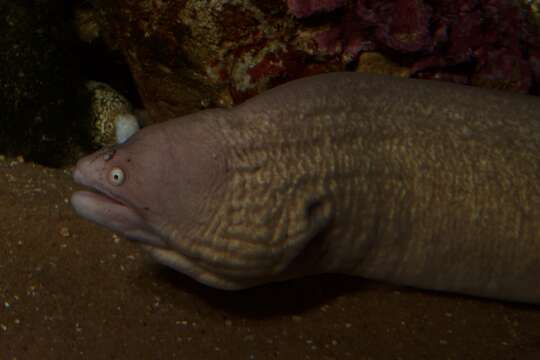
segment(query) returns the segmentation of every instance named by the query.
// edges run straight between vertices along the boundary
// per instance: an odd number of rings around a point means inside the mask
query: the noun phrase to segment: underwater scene
[[[0,360],[51,359],[324,359],[520,359],[540,359],[540,0],[0,0],[0,356]]]

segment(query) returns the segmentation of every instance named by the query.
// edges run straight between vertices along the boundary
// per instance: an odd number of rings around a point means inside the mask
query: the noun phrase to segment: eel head
[[[199,141],[198,127],[188,125],[184,126],[156,125],[147,127],[137,132],[124,143],[105,148],[79,160],[73,174],[75,182],[88,188],[74,193],[71,198],[71,202],[76,212],[84,218],[121,234],[132,240],[136,240],[155,247],[165,247],[172,227],[178,232],[186,232],[204,220],[204,207],[209,195],[216,186],[215,169],[219,168],[215,158],[207,155],[203,141]]]

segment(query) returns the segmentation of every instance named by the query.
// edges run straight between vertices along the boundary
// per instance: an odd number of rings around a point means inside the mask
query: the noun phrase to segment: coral
[[[392,61],[380,53],[374,52],[363,52],[358,58],[358,65],[356,71],[361,72],[365,72],[377,74],[388,74],[400,77],[409,77],[410,73],[410,69],[406,67],[400,65]]]
[[[380,3],[370,11],[366,9],[365,0],[359,0],[357,4],[357,15],[363,20],[376,26],[375,36],[378,41],[389,48],[399,52],[407,53],[421,51],[429,51],[432,47],[432,39],[429,29],[429,25],[432,13],[431,7],[422,0],[403,0],[385,3]]]
[[[287,0],[288,7],[292,14],[298,17],[306,17],[318,12],[331,11],[341,7],[345,4],[346,0]]]
[[[423,0],[405,0],[383,1],[358,0],[343,6],[344,15],[341,20],[330,24],[328,28],[313,37],[319,51],[341,56],[344,61],[355,59],[361,52],[370,51],[405,56],[403,65],[409,64],[411,76],[439,79],[524,92],[528,92],[534,84],[533,80],[538,78],[538,58],[536,49],[540,48],[539,29],[535,24],[535,2],[524,7],[518,2],[499,0],[468,0],[428,2]],[[529,52],[529,59],[525,56]]]
[[[207,106],[228,106],[242,101],[273,86],[296,78],[321,72],[353,70],[406,74],[412,77],[434,79],[527,92],[540,93],[540,33],[537,1],[476,0],[216,0],[209,2],[190,0],[167,1],[143,0],[139,1],[125,0],[114,1],[96,0],[106,19],[102,33],[105,38],[124,53],[137,83],[142,100],[151,118],[160,120],[188,113]]]
[[[333,71],[339,71],[340,68],[335,63],[313,64],[309,63],[307,54],[291,46],[284,45],[280,42],[275,41],[264,44],[261,48],[250,48],[239,54],[231,71],[229,89],[232,98],[235,103],[239,103],[267,89],[289,80],[319,73]]]
[[[509,49],[490,49],[492,50],[481,49],[485,54],[475,54],[479,61],[477,66],[477,70],[472,77],[471,81],[473,85],[524,92],[528,91],[532,84],[532,73],[530,65],[526,60],[522,58],[521,54]]]

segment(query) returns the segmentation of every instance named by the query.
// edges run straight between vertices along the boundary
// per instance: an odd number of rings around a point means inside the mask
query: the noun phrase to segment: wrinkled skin
[[[326,272],[345,273],[416,287],[539,304],[540,242],[540,104],[539,98],[428,81],[399,79],[350,73],[335,73],[299,80],[274,89],[230,110],[209,110],[142,129],[125,143],[100,151],[78,161],[73,179],[92,190],[74,193],[71,202],[79,215],[142,243],[157,260],[208,285],[224,289],[240,289],[273,281]]]
[[[79,191],[73,194],[71,202],[79,215],[141,243],[155,256],[165,255],[175,244],[168,241],[166,234],[169,228],[180,220],[181,224],[174,230],[189,233],[191,227],[195,227],[208,221],[203,208],[207,197],[217,195],[220,183],[218,179],[225,176],[222,155],[217,152],[211,152],[210,147],[217,142],[210,137],[212,132],[199,124],[194,127],[187,122],[182,128],[166,126],[171,123],[146,128],[133,135],[126,143],[101,150],[79,161],[74,172],[75,181],[92,189],[94,191]],[[120,168],[124,178],[123,184],[117,185],[111,177],[111,172]],[[163,165],[169,163],[178,164],[179,170]]]

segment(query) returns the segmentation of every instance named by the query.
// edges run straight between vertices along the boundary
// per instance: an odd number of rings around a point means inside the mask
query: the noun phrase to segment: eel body
[[[74,174],[76,181],[94,190],[74,193],[72,202],[78,214],[141,242],[157,260],[208,285],[225,289],[236,289],[318,273],[345,273],[409,286],[540,305],[540,98],[430,81],[394,78],[353,73],[332,73],[294,81],[272,89],[232,109],[208,110],[142,129],[122,145],[106,149],[80,160]]]

